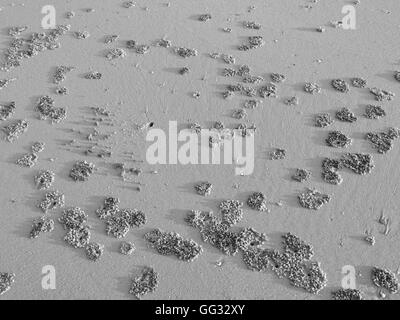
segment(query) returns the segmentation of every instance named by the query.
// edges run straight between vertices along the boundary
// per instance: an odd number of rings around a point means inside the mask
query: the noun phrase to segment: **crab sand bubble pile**
[[[155,229],[143,235],[145,239],[149,244],[150,246],[156,250],[159,254],[164,255],[174,255],[181,260],[190,262],[197,258],[202,251],[202,247],[194,241],[190,239],[186,239],[182,238],[179,234],[172,232],[167,233],[159,229]]]
[[[15,281],[16,276],[14,273],[0,272],[0,295],[2,295],[7,292]]]

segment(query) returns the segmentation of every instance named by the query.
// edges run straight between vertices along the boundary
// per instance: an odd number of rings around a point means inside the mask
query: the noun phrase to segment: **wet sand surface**
[[[330,299],[331,291],[341,286],[343,266],[353,265],[357,272],[356,284],[368,300],[378,298],[378,288],[372,284],[370,273],[373,265],[396,272],[400,264],[399,241],[399,146],[396,140],[389,153],[379,154],[364,137],[367,132],[383,131],[390,127],[399,127],[398,99],[400,84],[393,75],[399,68],[400,43],[398,39],[400,3],[396,0],[379,1],[363,0],[356,6],[357,30],[334,28],[329,22],[342,19],[341,8],[352,1],[224,1],[169,1],[136,1],[136,6],[125,9],[121,0],[97,1],[52,1],[57,14],[57,24],[71,24],[71,30],[60,38],[61,47],[22,61],[21,66],[0,74],[0,79],[17,78],[0,91],[0,105],[14,100],[17,108],[11,118],[0,122],[1,128],[22,118],[29,122],[29,129],[11,144],[2,137],[0,144],[0,272],[13,272],[17,276],[11,288],[0,299],[133,299],[129,292],[131,277],[139,274],[142,267],[151,265],[159,274],[159,287],[142,299]],[[190,210],[211,210],[218,215],[220,201],[234,198],[244,203],[243,218],[235,227],[252,227],[268,236],[265,247],[278,248],[283,233],[291,232],[314,247],[314,257],[327,275],[327,285],[317,296],[293,286],[270,271],[254,272],[247,268],[240,253],[230,257],[202,240],[200,233],[184,221]],[[241,123],[256,124],[254,173],[246,176],[235,175],[234,165],[149,165],[146,160],[146,124],[153,122],[155,127],[168,131],[168,121],[177,121],[179,129],[195,122],[208,129],[218,120],[231,129]],[[104,253],[98,262],[89,261],[84,250],[75,249],[63,240],[66,232],[57,220],[63,210],[58,209],[46,214],[55,220],[54,231],[29,239],[33,221],[44,213],[36,206],[46,192],[35,187],[34,177],[40,169],[52,170],[56,175],[52,188],[65,194],[65,207],[79,207],[87,213],[91,231],[91,240],[104,245]],[[284,74],[287,80],[278,85],[278,98],[265,98],[257,108],[246,110],[248,118],[240,120],[231,117],[233,110],[240,109],[247,97],[236,95],[231,99],[221,97],[227,85],[241,82],[221,75],[224,68],[235,67],[248,64],[253,74],[264,78],[264,84],[269,82],[271,72]],[[43,31],[41,9],[47,1],[11,2],[0,0],[0,48],[8,48],[11,38],[8,34],[9,27],[25,25],[30,28],[21,35]],[[121,208],[135,208],[143,211],[148,218],[145,226],[131,229],[123,240],[106,235],[105,224],[96,215],[106,196],[119,197]],[[203,252],[191,263],[159,254],[145,242],[144,234],[154,228],[175,232],[202,245]],[[327,184],[321,177],[322,158],[338,158],[345,152],[372,154],[375,166],[370,174],[359,175],[347,170],[339,172],[344,181],[339,185]],[[53,124],[39,118],[35,109],[39,96],[50,95],[57,106],[66,108],[67,116],[62,122]],[[359,118],[353,123],[335,121],[329,128],[319,128],[314,125],[315,114],[335,112],[346,106]],[[331,196],[331,200],[317,211],[301,208],[297,197],[306,188],[314,188]],[[110,138],[99,143],[112,150],[112,156],[101,158],[81,153],[91,144],[87,137],[95,128]],[[86,182],[76,182],[68,176],[72,167],[80,159],[94,163],[97,169]],[[46,144],[33,168],[22,168],[14,163],[38,141]],[[198,49],[198,56],[182,59],[169,48],[155,47],[154,42],[165,37],[175,46]],[[341,93],[331,86],[331,79],[344,79],[348,84],[353,76],[367,79],[367,88],[351,87],[348,93]],[[330,130],[339,130],[353,140],[346,149],[329,147],[325,141]],[[74,66],[60,85],[68,89],[68,95],[55,95],[54,73],[57,66]],[[263,192],[267,198],[268,212],[254,211],[246,205],[247,197],[254,192]],[[42,267],[52,264],[56,271],[56,290],[42,290]],[[376,120],[368,119],[362,115],[367,104],[379,104],[385,109],[386,116]],[[236,48],[255,34],[264,37],[265,45],[254,50],[240,51]],[[370,87],[382,88],[397,94],[392,101],[377,102],[369,91]],[[115,166],[116,162],[141,169],[141,174],[133,174],[124,182]],[[97,126],[94,126],[92,107],[108,108],[113,114]],[[139,55],[125,46],[127,39],[151,46],[148,53]],[[211,194],[205,197],[197,194],[193,186],[202,181],[209,181],[213,186]],[[291,178],[297,168],[309,169],[313,175],[301,184]],[[137,248],[131,256],[122,255],[119,251],[121,240],[133,242]],[[128,54],[123,58],[109,61],[105,56],[111,48],[123,48]],[[235,66],[209,56],[215,52],[234,55]],[[320,84],[321,93],[309,94],[303,90],[307,82]],[[285,159],[271,160],[270,153],[275,147],[286,150]],[[390,220],[390,233],[384,234],[385,227],[377,221],[383,212]],[[255,21],[261,24],[261,30],[244,29],[242,21]],[[101,71],[102,79],[90,81],[84,77],[90,71]],[[376,242],[373,246],[364,240],[366,230],[371,230]],[[120,37],[111,44],[104,44],[104,36],[116,34]],[[284,100],[294,96],[300,99],[298,105],[286,105]],[[76,39],[75,31],[86,31],[91,35],[85,39]],[[209,12],[213,18],[205,22],[199,21],[198,16]],[[179,69],[188,66],[191,72],[180,76]],[[64,18],[68,11],[75,11],[73,19]],[[193,92],[200,92],[200,98],[194,99]],[[385,298],[398,299],[394,293]],[[322,25],[326,32],[315,30]]]

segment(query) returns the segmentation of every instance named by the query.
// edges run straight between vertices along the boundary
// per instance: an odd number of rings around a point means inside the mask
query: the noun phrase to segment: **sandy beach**
[[[43,6],[50,4],[56,9],[56,25],[70,25],[70,29],[59,38],[60,48],[40,52],[9,71],[0,71],[0,79],[16,79],[0,90],[0,106],[15,102],[15,112],[0,124],[2,129],[18,120],[27,120],[29,128],[11,143],[2,131],[0,147],[0,272],[15,273],[15,281],[0,299],[135,299],[130,292],[131,280],[147,265],[159,274],[158,288],[141,299],[243,299],[258,300],[281,299],[331,299],[331,292],[342,287],[343,267],[354,266],[356,288],[362,291],[365,299],[398,299],[398,294],[383,293],[371,280],[371,269],[376,266],[397,273],[400,263],[399,170],[400,144],[396,139],[388,152],[380,154],[364,135],[400,127],[400,113],[398,105],[400,83],[394,76],[399,67],[399,1],[327,1],[287,0],[275,1],[205,0],[137,1],[128,9],[122,0],[96,1],[0,1],[0,50],[5,52],[13,38],[8,31],[13,26],[29,26],[20,36],[27,38],[34,32],[42,32]],[[313,247],[313,260],[318,261],[326,276],[326,284],[317,295],[294,286],[271,270],[253,271],[243,262],[242,252],[229,256],[203,239],[199,231],[184,220],[191,210],[212,211],[219,218],[221,200],[237,200],[243,203],[243,217],[231,230],[251,227],[267,236],[263,247],[281,250],[282,235],[290,232]],[[150,144],[145,137],[152,127],[168,131],[170,121],[176,121],[180,130],[194,123],[209,129],[219,120],[230,130],[241,124],[254,125],[254,171],[248,175],[236,175],[234,164],[149,164],[145,154]],[[99,261],[89,261],[84,249],[77,249],[63,241],[66,231],[58,221],[64,209],[77,206],[87,214],[92,240],[105,246]],[[109,196],[118,198],[120,207],[140,210],[146,214],[146,224],[132,228],[123,239],[106,234],[106,224],[95,213]],[[191,239],[203,248],[194,261],[182,261],[173,255],[161,255],[145,241],[144,235],[155,228],[177,233],[185,239]],[[277,84],[277,97],[250,97],[237,93],[225,100],[223,95],[229,85],[241,83],[241,77],[223,77],[224,68],[238,69],[242,65],[249,65],[252,75],[261,77],[261,84],[242,83],[256,89],[271,82],[271,73],[283,74],[286,80]],[[341,183],[337,185],[325,182],[320,174],[323,158],[340,158],[346,153],[371,154],[374,166],[369,174],[357,174],[347,168],[340,170]],[[46,216],[54,220],[54,230],[30,239],[33,221],[44,214],[37,205],[49,190],[59,190],[65,197],[64,207],[49,211]],[[51,119],[40,119],[36,108],[39,97],[48,95],[54,100],[54,105],[66,109],[66,117],[58,123],[51,123]],[[330,195],[330,201],[317,210],[302,208],[297,197],[308,188]],[[86,181],[74,181],[69,173],[78,160],[93,163],[96,169]],[[32,167],[22,167],[15,162],[30,150],[35,141],[46,144]],[[341,12],[344,5],[354,6],[356,14],[356,30],[333,25],[346,15]],[[54,181],[50,189],[38,190],[34,178],[40,170],[54,171]],[[352,140],[345,148],[327,146],[328,133],[337,130]],[[248,196],[261,191],[266,197],[266,211],[254,210],[247,205]],[[262,36],[265,45],[247,51],[237,49],[253,36]],[[373,120],[364,116],[366,105],[380,105],[386,115]],[[42,288],[47,265],[55,269],[55,289]],[[369,88],[378,88],[396,94],[390,101],[377,101]],[[346,106],[358,119],[353,122],[339,121],[334,114]],[[316,127],[315,115],[329,113],[334,121],[329,127]],[[59,85],[54,83],[54,75],[58,66],[73,66]],[[194,187],[203,180],[212,184],[212,192],[206,196],[199,195]],[[292,176],[298,168],[307,169],[312,175],[304,182],[295,181]],[[121,241],[131,241],[137,249],[130,255],[120,254]],[[344,94],[331,86],[332,79],[343,79],[350,87]],[[196,49],[197,55],[183,58],[174,51],[176,47]],[[116,59],[107,59],[107,53],[121,47],[127,55]],[[304,90],[306,83],[317,83],[321,90],[313,95]],[[356,77],[367,80],[365,88],[355,88],[350,80]],[[271,153],[277,148],[285,150],[284,158],[272,160]],[[261,101],[254,109],[242,107],[249,98]],[[239,109],[245,109],[246,117],[239,119],[231,116]],[[89,72],[101,72],[101,79],[86,79]],[[258,22],[260,29],[244,27],[245,21]],[[159,39],[168,39],[172,45],[166,48],[158,44]],[[123,179],[119,163],[131,169]],[[111,112],[100,116],[93,108],[104,108]],[[390,220],[387,229],[379,220],[382,215]],[[118,35],[114,41],[105,44],[106,35]],[[56,94],[57,87],[66,87],[68,94]],[[233,55],[234,63],[226,63],[223,55]],[[135,50],[126,47],[129,40],[136,40]],[[293,106],[285,102],[293,96],[299,100]],[[211,14],[209,21],[198,20],[202,14]],[[374,245],[365,240],[368,233],[374,237]],[[140,53],[139,45],[147,45],[145,54]],[[187,74],[179,74],[183,66],[190,69]],[[87,32],[86,38],[80,40],[78,32]]]

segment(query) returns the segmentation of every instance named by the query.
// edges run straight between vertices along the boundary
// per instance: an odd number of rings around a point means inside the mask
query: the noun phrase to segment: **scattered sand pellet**
[[[352,139],[346,136],[346,135],[339,131],[333,131],[329,132],[328,136],[325,141],[326,141],[327,145],[332,147],[339,148],[346,148],[352,143]]]
[[[200,195],[205,196],[209,196],[211,193],[213,186],[211,183],[207,182],[202,182],[198,184],[195,187],[196,192]]]
[[[95,80],[100,80],[102,77],[102,73],[95,71],[87,73],[84,77],[86,78],[84,79]]]
[[[385,289],[389,291],[389,293],[397,293],[399,289],[399,282],[395,274],[391,271],[387,269],[377,268],[379,267],[374,267],[372,270],[371,275],[371,279],[375,286]]]
[[[349,85],[344,81],[346,80],[340,79],[333,79],[331,83],[332,87],[338,91],[343,93],[347,93],[349,90]]]
[[[253,21],[244,21],[243,24],[244,28],[250,29],[257,30],[261,29],[262,25]]]
[[[231,68],[224,68],[222,72],[222,75],[225,77],[232,77],[236,76],[236,70],[235,70]]]
[[[211,14],[207,13],[205,14],[203,14],[199,16],[198,20],[203,22],[207,22],[207,21],[211,20],[212,17]]]
[[[222,60],[223,61],[227,64],[235,64],[236,60],[234,56],[232,55],[225,54],[222,54],[218,55]]]
[[[66,117],[66,109],[64,108],[59,107],[55,107],[54,102],[55,104],[55,100],[48,96],[43,96],[41,97],[40,97],[36,106],[36,111],[40,112],[39,113],[39,118],[42,120],[50,119],[53,123],[58,123],[65,119]]]
[[[95,170],[95,165],[86,161],[80,161],[76,162],[71,170],[69,175],[73,180],[78,181],[87,181],[91,174],[93,174]]]
[[[126,42],[126,47],[129,49],[135,49],[135,48],[137,44],[138,43],[134,40],[129,40],[127,41]]]
[[[292,175],[292,179],[299,182],[303,182],[308,180],[311,176],[311,172],[308,170],[304,169],[301,169],[297,168],[295,174]]]
[[[59,42],[61,36],[65,35],[66,32],[70,30],[70,25],[58,25],[54,29],[44,32],[38,33],[34,32],[27,39],[15,37],[8,48],[5,53],[5,58],[0,65],[0,70],[8,72],[17,67],[21,66],[23,59],[28,59],[39,54],[41,52],[48,50],[55,50],[61,46]],[[21,33],[18,29],[14,35]],[[14,29],[13,33],[17,29]]]
[[[341,121],[353,123],[353,122],[357,121],[357,117],[354,114],[350,109],[343,107],[345,108],[343,108],[336,112],[336,118]]]
[[[9,103],[4,105],[0,105],[0,121],[4,121],[9,119],[15,112],[16,106],[15,102],[11,102]]]
[[[13,142],[18,139],[21,135],[27,131],[28,127],[28,122],[25,120],[18,120],[13,123],[3,128],[4,133],[5,131],[6,136],[6,140],[9,142]]]
[[[398,138],[400,136],[400,132],[398,129],[394,128],[390,128],[385,132],[371,132],[367,133],[365,137],[379,153],[384,154],[391,150],[392,149],[394,140]]]
[[[176,54],[183,58],[187,58],[197,56],[198,54],[197,50],[196,49],[192,49],[183,47],[179,47],[175,49]]]
[[[381,106],[373,105],[367,105],[365,111],[365,117],[369,119],[378,119],[387,115],[385,111]]]
[[[257,92],[258,91],[254,88],[240,84],[235,84],[237,85],[229,85],[227,86],[228,92],[227,94],[230,94],[226,97],[229,97],[233,95],[231,94],[236,92],[244,95],[249,97],[253,97],[256,96]],[[265,88],[262,92],[262,94],[267,94],[263,91],[267,90]],[[233,93],[229,93],[229,91],[231,92]]]
[[[65,13],[65,17],[68,19],[70,19],[74,17],[75,16],[75,12],[73,11],[69,11]]]
[[[348,153],[344,155],[343,154],[341,161],[344,167],[345,167],[351,170],[355,173],[362,175],[369,174],[372,170],[374,167],[372,156],[368,154],[354,153]]]
[[[276,148],[275,150],[270,153],[271,160],[282,160],[286,158],[286,150],[284,149]]]
[[[305,192],[301,193],[298,197],[300,205],[305,208],[309,209],[316,210],[320,209],[323,205],[328,203],[331,199],[332,198],[328,194],[324,194],[316,190],[311,189],[307,189]]]
[[[104,251],[104,245],[98,243],[92,242],[85,246],[86,257],[87,256],[89,260],[96,261],[98,261],[101,257]]]
[[[363,300],[363,295],[361,291],[357,289],[339,289],[333,292],[332,293],[332,299],[335,300]]]
[[[159,282],[159,274],[151,267],[144,267],[140,275],[132,279],[131,287],[130,288],[129,293],[133,295],[138,299],[147,294],[152,293],[157,289]]]
[[[343,168],[343,164],[341,160],[333,159],[329,158],[325,158],[322,162],[322,166],[323,170],[338,170]]]
[[[28,153],[24,155],[16,160],[16,164],[22,167],[32,168],[37,162],[38,160],[38,155],[35,153]]]
[[[242,80],[244,83],[255,84],[259,84],[264,81],[264,78],[260,76],[245,75]]]
[[[124,50],[120,48],[113,48],[115,49],[110,49],[106,55],[106,58],[109,60],[111,60],[123,58],[127,55],[126,54],[125,50]]]
[[[342,183],[343,181],[342,177],[334,170],[323,170],[321,174],[322,179],[326,182],[334,185],[338,185]]]
[[[86,39],[90,37],[90,33],[87,31],[78,31],[74,33],[75,37],[78,39],[82,40]]]
[[[222,93],[222,97],[227,100],[230,99],[235,95],[233,91],[228,91],[230,90],[226,91]]]
[[[240,250],[245,251],[251,247],[260,246],[268,239],[265,233],[261,233],[252,228],[248,227],[243,229],[238,233],[238,245],[240,249]]]
[[[201,93],[198,91],[194,92],[193,92],[192,96],[194,97],[192,98],[199,99],[201,97]]]
[[[54,75],[53,80],[55,84],[59,84],[65,80],[66,78],[67,73],[68,73],[76,68],[75,67],[69,66],[58,66]]]
[[[135,1],[125,1],[123,4],[124,7],[127,8],[135,7],[136,5]]]
[[[198,123],[193,123],[189,124],[188,128],[195,133],[200,134],[202,129],[201,125]]]
[[[260,192],[255,192],[249,196],[247,200],[247,205],[254,210],[260,211],[263,212],[267,211],[267,200],[265,194],[264,194]]]
[[[65,87],[58,87],[55,89],[55,93],[59,95],[67,95],[68,93],[68,89]]]
[[[1,90],[7,87],[9,84],[10,83],[16,80],[17,79],[3,79],[1,80],[0,81],[0,90]]]
[[[250,74],[251,70],[249,66],[247,65],[242,65],[238,68],[237,73],[237,75],[242,77]]]
[[[150,51],[150,47],[149,45],[141,44],[135,44],[135,46],[131,49],[134,49],[137,54],[146,54]]]
[[[1,295],[7,292],[11,287],[15,280],[16,276],[14,273],[0,272],[0,295]]]
[[[316,115],[315,120],[315,126],[323,128],[329,126],[334,123],[334,121],[332,117],[329,114],[325,113],[324,114],[320,114]]]
[[[286,76],[282,74],[276,73],[271,73],[270,78],[271,76],[271,81],[277,83],[281,83],[285,81],[286,80]]]
[[[239,110],[234,110],[232,114],[232,117],[236,119],[243,119],[247,117],[247,113],[245,109],[237,109]]]
[[[265,98],[269,97],[273,97],[273,98],[277,97],[277,87],[275,84],[271,83],[262,87],[258,90],[260,97]]]
[[[221,202],[219,207],[221,211],[222,217],[222,221],[227,224],[227,225],[232,226],[238,223],[243,217],[243,213],[242,206],[243,208],[243,203],[237,200],[225,200]]]
[[[351,80],[352,85],[357,88],[365,88],[367,84],[367,81],[365,79],[357,77],[353,78]]]
[[[179,72],[180,75],[184,75],[189,73],[190,72],[190,68],[188,67],[184,67],[180,69]]]
[[[36,238],[42,233],[46,233],[50,232],[54,230],[54,220],[44,216],[41,217],[36,219],[35,219],[32,226],[32,229],[30,233],[30,238]]]
[[[55,173],[49,170],[40,170],[34,178],[35,186],[36,184],[37,189],[41,190],[45,190],[50,188],[55,179]]]
[[[75,228],[69,229],[68,229],[67,233],[64,238],[65,243],[66,242],[75,248],[85,248],[89,243],[91,234],[90,233],[89,227],[81,225]]]
[[[185,261],[190,262],[197,258],[202,252],[202,247],[194,241],[190,239],[185,239],[181,237],[178,233],[172,232],[165,232],[159,229],[154,229],[144,235],[144,238],[152,248],[154,248],[159,254],[168,256],[169,255],[174,255],[179,259]]]
[[[119,35],[114,34],[112,35],[106,35],[104,38],[104,42],[105,44],[109,44],[113,43],[117,40],[119,39]]]
[[[96,210],[96,213],[101,220],[105,220],[111,217],[116,214],[119,210],[119,204],[120,200],[117,198],[113,197],[109,197],[104,200],[104,204],[101,208]]]
[[[106,233],[109,235],[114,237],[118,239],[125,237],[128,232],[130,231],[130,227],[128,223],[123,217],[115,215],[106,220]]]
[[[246,100],[243,105],[244,108],[249,109],[253,109],[257,108],[260,104],[261,102],[258,100],[250,99],[252,100]]]
[[[13,37],[17,37],[21,35],[21,34],[27,30],[28,30],[28,26],[16,26],[9,28],[8,34]]]
[[[268,269],[272,270],[279,278],[284,278],[288,279],[290,284],[295,287],[302,288],[308,292],[313,294],[317,294],[326,286],[327,282],[326,273],[320,268],[320,262],[310,261],[314,254],[312,246],[308,244],[293,234],[289,233],[283,235],[282,251],[274,249],[265,249],[259,246],[250,246],[243,252],[243,260],[249,269],[255,271],[264,271]]]
[[[156,46],[166,48],[170,48],[172,45],[172,41],[168,40],[163,38],[164,39],[161,39],[156,42]]]
[[[221,121],[216,121],[213,126],[214,129],[219,130],[224,130],[225,128],[225,126],[223,122]]]
[[[395,81],[396,80],[400,82],[400,71],[395,71],[394,74]]]
[[[220,250],[224,253],[228,255],[234,255],[238,252],[239,248],[239,239],[237,234],[233,232],[229,231],[229,225],[225,222],[221,220],[214,216],[213,212],[205,212],[196,210],[190,212],[187,217],[186,222],[191,226],[197,229],[200,233],[203,241],[210,244]]]
[[[113,236],[117,238],[124,238],[131,228],[136,227],[140,227],[146,223],[146,218],[145,213],[141,211],[136,209],[119,209],[119,199],[117,198],[109,197],[105,199],[104,204],[101,208],[96,210],[96,213],[100,219],[105,221],[106,225],[106,233]]]
[[[306,83],[304,87],[304,91],[310,94],[317,94],[321,92],[321,87],[316,83]]]
[[[246,51],[262,47],[265,45],[265,41],[262,36],[251,36],[249,37],[248,38],[248,42],[247,44],[243,44],[238,47],[238,50],[242,51]]]
[[[81,208],[77,207],[72,207],[64,210],[61,216],[58,220],[63,226],[65,230],[74,229],[78,228],[82,226],[86,223],[87,223],[88,216],[87,215]]]
[[[43,199],[39,204],[38,207],[45,213],[50,210],[52,210],[63,207],[65,204],[65,198],[64,194],[63,194],[58,191],[51,191],[46,193]]]
[[[364,238],[364,239],[369,245],[374,246],[376,242],[376,239],[375,238],[371,233],[367,232],[365,237]]]
[[[38,153],[43,152],[45,147],[45,143],[41,142],[36,142],[32,145],[31,149],[33,154],[34,153]]]
[[[256,126],[253,124],[249,125],[245,123],[240,123],[236,128],[236,129],[240,135],[244,137],[249,136],[255,135],[254,134],[256,130]]]
[[[390,101],[394,99],[395,95],[394,93],[387,90],[379,89],[375,87],[371,88],[370,87],[370,92],[374,95],[376,100],[379,101]]]
[[[130,242],[122,241],[120,247],[120,253],[126,255],[131,255],[135,250],[136,249],[134,244]]]
[[[299,104],[299,98],[295,96],[285,99],[284,103],[289,106],[295,106]]]

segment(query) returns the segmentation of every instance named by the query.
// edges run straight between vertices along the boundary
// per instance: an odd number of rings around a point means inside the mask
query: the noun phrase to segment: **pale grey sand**
[[[399,68],[400,44],[398,40],[400,4],[398,0],[363,0],[356,6],[356,30],[335,29],[330,22],[343,19],[342,7],[354,1],[260,0],[206,0],[136,1],[136,6],[126,8],[122,0],[97,1],[53,0],[58,24],[71,24],[70,32],[60,38],[61,47],[39,53],[9,72],[0,72],[0,79],[16,79],[0,90],[0,106],[15,102],[15,109],[9,119],[0,122],[1,128],[23,118],[29,123],[28,129],[10,144],[2,135],[0,147],[0,272],[15,273],[15,282],[0,299],[130,299],[131,278],[140,275],[144,266],[152,267],[158,274],[158,288],[142,299],[330,299],[332,290],[340,288],[343,279],[342,268],[348,265],[356,268],[356,285],[368,300],[378,298],[378,289],[372,282],[370,274],[373,266],[397,272],[400,263],[399,242],[399,141],[394,141],[391,151],[380,155],[365,138],[365,133],[386,131],[390,127],[400,127],[400,112],[398,108],[399,84],[394,75]],[[227,256],[202,240],[198,231],[186,224],[185,217],[190,210],[211,210],[218,214],[221,200],[236,199],[244,203],[255,191],[266,195],[268,210],[260,212],[243,205],[243,218],[236,226],[251,227],[268,235],[266,247],[279,248],[282,233],[291,232],[314,247],[314,256],[328,276],[327,286],[317,296],[293,287],[270,271],[254,272],[246,267],[240,254]],[[152,126],[167,130],[169,120],[177,121],[181,128],[195,122],[208,129],[218,120],[231,128],[243,123],[256,125],[254,173],[246,176],[235,175],[234,165],[151,165],[146,162],[146,131]],[[88,214],[92,242],[105,246],[99,261],[89,261],[84,250],[75,249],[64,242],[65,230],[57,221],[61,214],[61,208],[46,214],[55,220],[54,231],[29,239],[32,222],[44,213],[36,206],[48,190],[37,190],[34,178],[40,170],[49,170],[55,174],[51,189],[65,194],[65,207],[79,207]],[[272,74],[283,74],[285,80],[275,84],[277,98],[267,97],[253,108],[246,108],[246,119],[236,119],[231,116],[251,98],[237,94],[226,100],[222,95],[228,85],[240,82],[223,76],[224,68],[236,67],[248,64],[254,74],[264,80],[260,86],[268,85]],[[343,182],[339,185],[327,184],[321,176],[323,158],[341,158],[342,150],[327,146],[325,140],[329,131],[341,131],[353,141],[343,152],[372,154],[375,166],[370,174],[358,175],[346,169],[339,172]],[[107,196],[119,197],[121,208],[135,208],[146,213],[147,223],[139,228],[132,228],[123,240],[134,243],[135,249],[131,255],[120,254],[121,240],[106,235],[104,223],[95,213]],[[29,26],[20,36],[41,31],[42,8],[48,1],[16,1],[0,0],[0,49],[9,47],[8,28],[16,26]],[[204,249],[190,264],[173,256],[163,256],[148,246],[143,236],[155,228],[177,233],[185,239],[192,239]],[[39,119],[35,108],[40,96],[52,96],[56,107],[67,109],[66,117],[59,123]],[[331,196],[331,200],[318,210],[306,210],[299,205],[297,195],[312,187]],[[328,114],[334,119],[335,113],[343,107],[349,108],[358,119],[352,123],[335,120],[328,128],[315,127],[316,114]],[[33,168],[20,167],[14,163],[38,141],[46,144]],[[75,181],[68,176],[75,163],[83,160],[93,163],[96,169],[85,181]],[[54,266],[57,288],[44,290],[42,284],[47,266]],[[364,117],[366,105],[379,104],[387,114],[378,120]],[[62,78],[63,94],[56,94],[55,71],[60,66],[74,67]],[[240,52],[238,47],[247,43],[250,36],[263,36],[264,46]],[[203,181],[212,183],[212,192],[207,197],[198,194],[193,187]],[[368,88],[380,88],[396,95],[378,102]],[[300,183],[291,179],[298,167],[312,172],[308,180]],[[174,51],[175,47],[195,49],[197,54],[184,59]],[[348,85],[348,93],[335,90],[330,82],[342,78]],[[284,159],[270,160],[270,152],[278,148],[286,151]],[[367,79],[366,88],[358,88],[352,85],[352,78]],[[122,48],[120,58],[107,60],[109,50]],[[378,221],[383,211],[390,222],[390,231]],[[376,242],[373,246],[364,239],[366,230],[371,230]],[[318,84],[319,89],[310,94],[303,89],[307,83]],[[105,148],[93,149],[84,154],[94,140]],[[126,172],[123,180],[118,162],[132,169]],[[226,59],[212,59],[211,53],[222,53]],[[109,35],[118,35],[110,44],[103,40]],[[133,50],[126,47],[129,40],[137,41]],[[95,107],[105,108],[111,112],[92,112]],[[296,97],[296,103],[284,104],[290,97]],[[385,298],[398,299],[396,294],[388,294]]]

